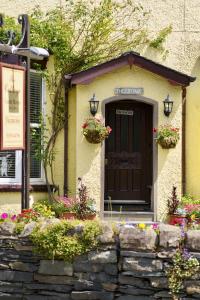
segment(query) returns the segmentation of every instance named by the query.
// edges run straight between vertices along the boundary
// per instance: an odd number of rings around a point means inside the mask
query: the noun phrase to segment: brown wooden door
[[[111,103],[106,105],[106,124],[112,128],[112,133],[106,141],[105,154],[105,210],[110,210],[109,206],[112,202],[112,210],[150,210],[150,204],[152,180],[152,120],[152,106],[144,103],[139,103],[135,101],[123,101]]]

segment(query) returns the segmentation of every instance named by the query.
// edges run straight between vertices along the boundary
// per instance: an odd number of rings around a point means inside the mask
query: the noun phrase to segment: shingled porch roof
[[[65,79],[71,84],[71,86],[79,84],[88,84],[96,78],[114,70],[127,65],[131,66],[134,65],[149,71],[162,77],[168,80],[171,84],[176,85],[185,86],[185,87],[190,85],[190,82],[194,82],[196,78],[175,70],[153,61],[142,56],[138,53],[134,52],[127,52],[118,57],[90,68],[86,70],[70,74],[65,75]]]

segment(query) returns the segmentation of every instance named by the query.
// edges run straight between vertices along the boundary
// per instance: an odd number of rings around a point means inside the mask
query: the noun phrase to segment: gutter
[[[186,87],[183,86],[182,89],[182,194],[183,196],[186,192],[186,96],[187,92]]]
[[[68,100],[69,94],[70,80],[66,78],[65,77],[64,84],[64,91],[65,109],[65,116],[64,133],[64,176],[63,191],[63,195],[66,196],[67,196],[68,192]]]

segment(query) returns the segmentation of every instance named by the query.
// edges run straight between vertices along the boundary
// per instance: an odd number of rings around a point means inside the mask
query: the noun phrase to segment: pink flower
[[[109,126],[107,126],[107,130],[109,134],[112,132],[112,128]]]
[[[1,219],[7,219],[8,218],[8,214],[6,213],[2,213],[1,215]]]

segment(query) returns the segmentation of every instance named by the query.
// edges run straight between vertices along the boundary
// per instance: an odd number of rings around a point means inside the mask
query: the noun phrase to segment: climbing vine
[[[93,1],[81,1],[66,0],[65,4],[45,13],[37,7],[30,15],[31,29],[31,44],[35,46],[47,48],[52,56],[50,59],[53,64],[53,68],[47,68],[47,70],[42,72],[47,84],[49,97],[52,104],[52,108],[50,113],[46,119],[42,119],[40,135],[37,140],[41,142],[37,144],[36,151],[37,158],[42,161],[44,168],[47,185],[49,188],[49,182],[54,183],[53,173],[53,169],[55,157],[55,146],[58,135],[64,127],[66,120],[66,115],[64,101],[64,75],[83,70],[117,56],[124,52],[132,50],[140,52],[144,47],[151,46],[158,49],[165,40],[167,35],[171,31],[171,26],[164,29],[156,37],[150,38],[151,34],[148,32],[147,23],[150,13],[144,10],[142,6],[133,2],[132,0],[125,0],[120,3],[116,0],[103,0],[98,4]],[[14,26],[12,22],[11,18],[6,18],[10,25]],[[4,33],[0,30],[0,38],[5,37]],[[49,167],[52,172],[47,172]],[[51,179],[48,178],[51,173]],[[15,30],[18,30],[15,25]]]

